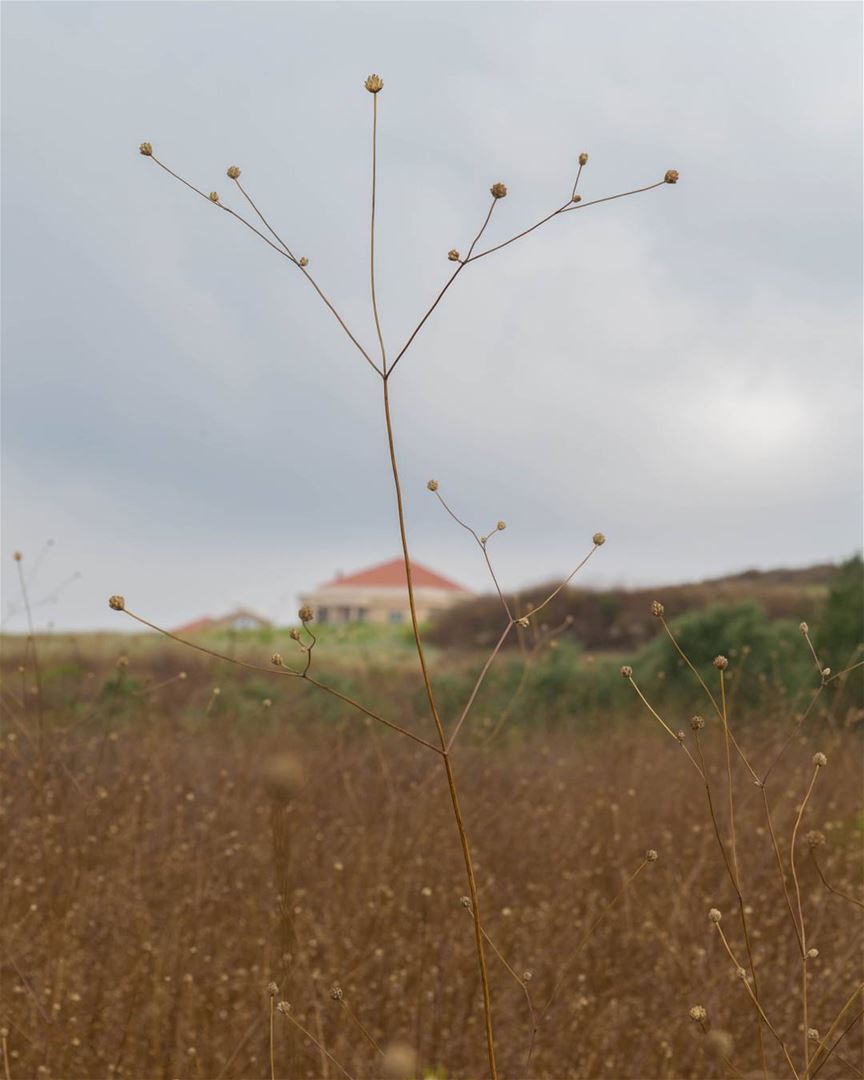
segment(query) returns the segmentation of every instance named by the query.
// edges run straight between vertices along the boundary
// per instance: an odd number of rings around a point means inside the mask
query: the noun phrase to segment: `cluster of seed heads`
[[[656,600],[651,603],[651,612],[652,616],[659,618],[663,616],[665,611],[664,605],[659,601]]]
[[[704,728],[705,722],[703,717],[699,715],[694,715],[689,721],[691,729],[695,732]]]
[[[707,1019],[707,1011],[702,1005],[695,1005],[689,1009],[689,1016],[693,1021],[701,1023]]]
[[[827,765],[827,758],[825,754],[820,752],[818,752],[813,755],[812,762],[818,769]]]
[[[712,923],[717,924],[721,921],[722,915],[720,911],[715,908],[711,908],[708,913],[709,919]]]
[[[715,668],[721,671],[725,671],[728,667],[729,661],[724,655],[719,655],[714,658],[713,663]]]

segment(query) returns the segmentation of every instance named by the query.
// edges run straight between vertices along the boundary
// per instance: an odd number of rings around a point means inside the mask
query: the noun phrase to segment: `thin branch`
[[[856,1023],[864,1017],[864,1011],[857,1014],[828,1050],[817,1068],[809,1075],[814,1079],[828,1059]],[[838,1055],[841,1061],[845,1062],[845,1059]],[[863,1074],[855,1067],[858,1072],[859,1077]]]
[[[383,376],[383,372],[374,361],[349,329],[336,309],[309,273],[289,251],[280,239],[281,248],[244,217],[221,202],[213,202],[209,196],[171,169],[155,156],[151,155],[154,162],[173,177],[210,203],[229,214],[244,225],[281,256],[287,259],[303,273],[354,345],[361,353],[366,361],[378,374]]]
[[[520,977],[495,944],[484,928],[482,929],[483,937],[509,974],[520,987],[525,997],[532,1029],[531,1037],[527,1054],[526,1067],[530,1061],[533,1051],[534,1043],[538,1029],[538,1024],[529,989],[524,978]],[[471,911],[470,902],[465,904],[466,897],[462,902],[469,912]]]
[[[829,883],[826,879],[815,853],[815,849],[811,846],[810,851],[811,857],[820,879],[827,891],[835,895],[860,908],[864,909],[864,902],[833,887]]]
[[[278,1009],[282,1016],[283,1015],[333,1063],[348,1080],[355,1080],[352,1076],[330,1052],[301,1024],[295,1019],[287,1009]]]
[[[454,729],[445,747],[445,752],[449,753],[474,702],[487,673],[502,647],[514,624],[512,618],[506,626],[492,652],[485,663],[475,683],[468,700],[461,713]]]
[[[500,250],[534,231],[559,214],[575,211],[610,201],[649,191],[666,184],[665,179],[640,188],[593,200],[574,204],[570,202],[555,210],[532,226],[526,229],[500,244],[473,255],[472,262]]]
[[[828,1042],[839,1025],[844,1015],[854,1002],[857,996],[864,991],[864,983],[860,983],[853,991],[831,1024],[827,1033],[820,1041],[811,1057],[811,1069],[821,1052],[825,1051]],[[819,1065],[809,1076],[813,1077],[816,1075],[824,1063],[824,1059]]]
[[[661,616],[660,620],[675,649],[695,676],[707,695],[718,717],[722,720],[722,712],[714,696],[701,675],[679,644],[663,616]],[[760,780],[731,731],[730,736],[732,744],[754,781]]]
[[[414,329],[405,344],[399,352],[388,370],[385,377],[389,377],[395,369],[402,357],[407,351],[420,331],[434,311],[447,291],[467,264],[467,259],[459,262],[456,269],[440,291],[433,302]],[[470,255],[489,223],[497,199],[493,199],[491,206],[481,227],[471,244],[469,251]]]
[[[647,700],[636,683],[631,673],[627,676],[627,680],[631,685],[644,705],[665,730],[681,748],[702,778],[707,781],[706,774],[693,757],[689,750],[654,709]]]
[[[569,583],[578,572],[589,560],[598,549],[600,545],[595,543],[589,552],[575,568],[547,598],[538,605],[522,615],[517,621],[521,619],[528,619],[538,613],[554,599]]]
[[[540,1021],[546,1016],[564,980],[566,970],[589,940],[594,931],[613,908],[617,902],[627,889],[636,879],[648,864],[648,859],[643,859],[639,866],[625,881],[618,891],[595,918],[561,967],[558,979],[555,984],[548,1000],[540,1014]]]
[[[285,666],[265,666],[246,662],[189,641],[150,622],[124,606],[123,612],[140,623],[170,639],[204,654],[249,670],[275,675],[298,678],[337,698],[370,718],[375,720],[439,754],[443,754],[440,748],[368,709],[360,703],[332,687],[317,681],[307,674]]]
[[[237,177],[232,177],[235,184],[266,228],[274,238],[284,249],[291,260],[297,263],[298,261],[286,243],[273,228],[269,223]]]
[[[738,972],[744,972],[744,976],[741,980],[762,1020],[780,1046],[792,1073],[796,1080],[800,1080],[799,1075],[792,1061],[785,1043],[769,1020],[752,988],[751,988],[745,972],[732,951],[724,932],[719,922],[714,923],[726,951]]]
[[[381,352],[381,371],[385,376],[387,371],[386,351],[383,337],[377,303],[375,279],[375,233],[376,211],[377,171],[377,111],[378,93],[372,93],[373,109],[372,164],[371,216],[370,237],[370,266],[371,296],[374,319]]]
[[[501,588],[488,555],[486,541],[470,526],[459,518],[444,499],[439,489],[435,488],[434,493],[445,510],[458,525],[471,534],[483,553],[489,572],[508,618],[512,621],[513,617],[512,612]]]

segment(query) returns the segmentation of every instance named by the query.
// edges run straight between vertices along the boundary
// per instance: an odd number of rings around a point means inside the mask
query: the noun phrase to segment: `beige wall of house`
[[[315,613],[315,621],[324,625],[336,625],[352,622],[367,622],[379,624],[397,624],[410,622],[410,611],[405,587],[366,587],[341,585],[322,588],[301,597],[301,603],[310,605]],[[415,601],[419,619],[424,622],[434,613],[470,597],[468,592],[419,587],[415,589]]]

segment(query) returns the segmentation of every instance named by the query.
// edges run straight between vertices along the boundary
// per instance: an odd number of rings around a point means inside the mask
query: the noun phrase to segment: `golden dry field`
[[[478,1077],[486,1067],[482,1001],[465,875],[446,788],[431,753],[303,686],[263,678],[140,636],[39,640],[41,696],[25,639],[6,639],[2,772],[3,849],[0,864],[4,1066],[7,1077],[78,1078]],[[823,1038],[853,995],[808,1075],[834,1080],[862,1075],[860,1021],[826,1059],[826,1050],[860,1014],[862,900],[861,720],[843,676],[825,687],[765,785],[791,907],[784,895],[761,793],[737,756],[732,767],[741,887],[765,1025],[751,1001],[753,971],[741,980],[708,913],[716,907],[737,962],[747,964],[738,902],[713,831],[702,777],[636,697],[549,728],[518,701],[483,700],[453,756],[483,904],[499,1073],[507,1078],[792,1076],[806,1075],[797,906],[789,856],[796,815],[815,776],[795,840],[796,874],[806,929],[809,1025]],[[729,703],[729,725],[757,774],[763,774],[812,699],[769,686],[745,706]],[[384,700],[406,728],[428,735],[416,677],[394,661],[391,672],[355,666],[351,690]],[[699,739],[721,836],[730,845],[723,723],[707,703]],[[698,754],[688,715],[698,695],[657,708]],[[513,709],[503,730],[494,721],[503,707]],[[452,665],[444,652],[433,657],[436,671]],[[811,849],[810,831],[819,829],[825,842]],[[688,1017],[693,1006],[705,1007],[705,1021]]]

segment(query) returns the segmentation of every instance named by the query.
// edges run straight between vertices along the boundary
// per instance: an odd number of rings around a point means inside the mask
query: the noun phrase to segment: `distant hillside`
[[[757,602],[773,618],[816,621],[828,594],[829,583],[838,568],[832,564],[821,564],[801,569],[749,570],[733,575],[690,584],[681,584],[635,589],[594,590],[570,588],[563,591],[543,610],[542,621],[553,628],[571,617],[573,621],[567,633],[590,650],[631,650],[645,644],[658,631],[658,622],[650,616],[650,603],[656,599],[662,600],[670,617],[718,604],[732,606],[745,602]],[[486,595],[459,605],[442,614],[430,627],[429,640],[444,647],[463,646],[471,648],[493,645],[501,631],[501,601],[496,595]],[[514,615],[531,608],[553,591],[558,582],[546,582],[509,597]]]

